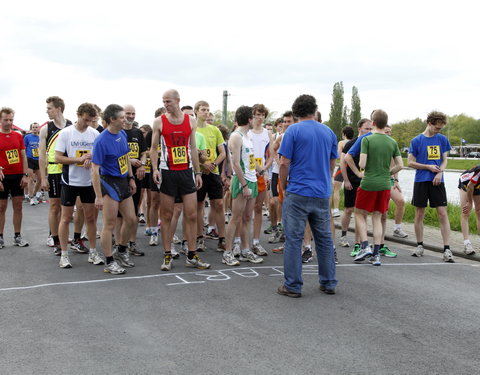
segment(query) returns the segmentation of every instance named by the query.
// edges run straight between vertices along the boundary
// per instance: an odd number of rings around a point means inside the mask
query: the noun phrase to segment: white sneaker
[[[72,268],[72,266],[69,259],[68,255],[62,255],[60,258],[59,264],[60,268]]]
[[[124,268],[123,268],[115,261],[112,262],[104,267],[104,272],[106,273],[115,274],[113,275],[123,274],[126,272]]]
[[[173,239],[173,243],[176,244],[180,244],[181,242],[181,241],[176,234],[174,234]]]
[[[450,249],[446,249],[443,254],[443,258],[444,262],[453,263],[454,263],[454,260],[453,255]]]
[[[253,245],[252,248],[252,252],[257,255],[260,256],[267,256],[268,254],[267,252],[260,243],[256,245]]]
[[[229,266],[237,266],[240,264],[239,260],[237,260],[233,254],[233,251],[225,251],[223,254],[222,259],[222,263],[223,263]]]
[[[158,234],[155,233],[150,236],[150,238],[149,245],[152,246],[157,246],[158,244]]]
[[[468,243],[464,245],[464,253],[467,255],[471,255],[475,254],[475,251],[471,243]]]
[[[234,243],[233,245],[233,249],[232,249],[234,256],[238,258],[240,255],[241,251],[240,247],[240,243]]]
[[[408,237],[408,234],[407,234],[400,228],[397,229],[393,231],[393,236],[396,237],[400,238],[404,238]]]
[[[332,210],[332,216],[335,217],[340,217],[341,214],[340,213],[339,209],[336,209],[336,208]]]
[[[240,252],[239,259],[240,261],[247,262],[255,263],[255,264],[264,262],[263,261],[263,258],[260,257],[255,254],[251,251],[250,250],[245,254],[242,252]]]
[[[350,245],[346,237],[347,236],[341,236],[340,238],[339,245],[343,247],[349,247]]]
[[[34,197],[30,199],[30,205],[33,206],[38,205],[39,203],[36,197]]]
[[[424,247],[422,245],[418,245],[412,254],[412,256],[419,257],[423,256],[424,251]]]
[[[50,235],[47,239],[46,244],[47,246],[52,247],[54,246],[54,241],[52,236]]]
[[[171,245],[171,250],[172,258],[174,259],[178,259],[180,255],[177,251],[175,246],[173,242]]]
[[[95,265],[99,265],[104,264],[104,260],[99,255],[97,251],[95,251],[89,253],[88,262],[93,264]]]
[[[21,235],[17,235],[19,236],[14,237],[14,241],[13,245],[15,246],[24,247],[29,246],[29,244]]]

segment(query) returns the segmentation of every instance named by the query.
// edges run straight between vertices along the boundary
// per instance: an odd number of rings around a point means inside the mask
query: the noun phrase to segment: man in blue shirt
[[[412,168],[416,169],[412,202],[415,207],[415,230],[417,241],[417,247],[412,255],[419,257],[423,255],[423,221],[427,204],[428,201],[431,207],[435,207],[437,211],[444,248],[443,260],[446,262],[454,262],[453,255],[449,246],[450,225],[447,213],[447,199],[443,176],[443,172],[447,166],[447,160],[448,152],[451,148],[448,139],[440,133],[448,121],[446,115],[440,112],[432,111],[427,118],[427,126],[424,132],[420,134],[412,140],[409,151],[408,160],[408,166]]]
[[[332,192],[331,180],[337,157],[337,138],[331,129],[315,120],[317,106],[315,98],[309,95],[301,95],[295,101],[292,106],[293,115],[298,118],[299,122],[290,126],[285,133],[279,152],[281,156],[280,163],[279,177],[282,188],[286,192],[283,205],[283,223],[286,239],[284,251],[284,284],[277,289],[279,294],[291,297],[301,297],[302,279],[302,244],[306,223],[308,219],[315,240],[318,263],[320,290],[328,294],[334,294],[337,285],[333,244],[330,227],[330,215],[329,200]]]
[[[39,124],[35,122],[30,125],[30,133],[24,137],[24,144],[25,144],[29,176],[28,193],[30,200],[30,205],[36,205],[40,202],[38,200],[41,196],[40,188],[41,186],[41,180],[39,168],[38,153],[39,141]]]

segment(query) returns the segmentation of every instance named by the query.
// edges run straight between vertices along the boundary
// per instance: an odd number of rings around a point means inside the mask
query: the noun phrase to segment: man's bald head
[[[123,106],[125,114],[125,119],[128,124],[133,125],[135,118],[136,115],[134,106],[130,104],[127,104]]]

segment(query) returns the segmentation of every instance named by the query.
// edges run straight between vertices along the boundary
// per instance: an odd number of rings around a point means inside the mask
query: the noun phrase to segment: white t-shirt
[[[262,128],[262,132],[258,134],[253,132],[253,130],[249,130],[248,134],[248,138],[249,138],[253,145],[255,159],[257,163],[260,167],[265,167],[265,155],[267,146],[270,141],[268,129]]]
[[[85,131],[81,133],[74,125],[65,128],[60,132],[56,143],[55,151],[61,152],[68,157],[80,157],[86,153],[92,153],[93,146],[95,139],[99,134],[99,132],[91,127],[87,127]],[[91,169],[85,169],[83,165],[71,164],[63,165],[62,174],[62,183],[71,186],[92,186],[91,175]]]

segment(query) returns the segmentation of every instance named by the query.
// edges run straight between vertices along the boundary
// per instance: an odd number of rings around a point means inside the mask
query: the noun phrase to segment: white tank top
[[[256,162],[258,163],[260,167],[264,167],[265,163],[265,156],[266,148],[270,141],[269,135],[267,130],[263,128],[262,132],[258,134],[254,133],[251,129],[248,133],[248,137],[253,145],[254,154]]]
[[[240,163],[242,171],[246,180],[252,182],[256,182],[257,180],[255,168],[256,165],[255,160],[254,152],[252,143],[248,137],[243,135],[240,131],[234,131],[242,136],[242,145],[240,155]]]

